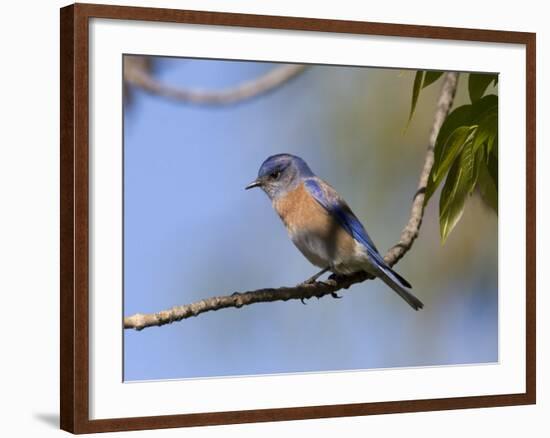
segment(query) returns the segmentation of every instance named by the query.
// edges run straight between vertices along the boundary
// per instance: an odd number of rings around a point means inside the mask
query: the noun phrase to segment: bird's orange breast
[[[302,183],[296,188],[273,202],[274,207],[284,223],[291,237],[297,234],[305,234],[314,236],[327,244],[327,250],[344,255],[344,253],[353,253],[356,244],[353,238],[343,229],[329,212],[315,200]]]

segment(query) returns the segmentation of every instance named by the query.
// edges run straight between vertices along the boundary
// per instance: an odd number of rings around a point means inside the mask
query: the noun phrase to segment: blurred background
[[[361,220],[382,254],[397,241],[407,220],[423,162],[441,80],[422,91],[413,120],[406,131],[415,72],[365,67],[311,66],[264,94],[238,103],[203,105],[171,98],[148,79],[186,90],[226,90],[281,68],[281,64],[230,61],[129,57],[125,61],[126,74],[146,75],[125,83],[124,133],[124,314],[151,313],[212,296],[262,288],[295,285],[317,272],[294,246],[262,190],[244,191],[244,186],[256,177],[259,166],[267,156],[285,151],[303,157],[315,173],[336,188]],[[416,313],[381,281],[367,281],[341,293],[342,299],[326,297],[319,300],[261,303],[242,308],[212,312],[161,327],[124,331],[124,381],[424,366],[498,362],[497,216],[474,194],[468,201],[463,217],[443,247],[439,239],[438,194],[432,198],[427,208],[419,238],[395,269],[413,285],[413,291],[426,305]],[[460,81],[455,106],[468,102],[466,80]]]

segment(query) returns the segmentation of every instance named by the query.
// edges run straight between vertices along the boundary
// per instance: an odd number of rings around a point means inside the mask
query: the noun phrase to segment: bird
[[[303,283],[313,283],[322,275],[329,271],[340,277],[362,271],[380,279],[401,297],[415,310],[423,309],[423,303],[410,292],[411,284],[396,272],[386,263],[362,224],[345,201],[332,186],[314,174],[306,162],[298,156],[287,153],[281,153],[267,157],[260,167],[257,178],[244,188],[248,190],[257,187],[261,188],[272,202],[272,206],[279,216],[286,228],[290,239],[308,261],[322,270]]]

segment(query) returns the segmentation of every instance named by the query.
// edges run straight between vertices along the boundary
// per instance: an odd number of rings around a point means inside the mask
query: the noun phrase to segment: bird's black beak
[[[245,191],[246,190],[261,186],[262,184],[262,182],[260,180],[256,179],[245,187]]]

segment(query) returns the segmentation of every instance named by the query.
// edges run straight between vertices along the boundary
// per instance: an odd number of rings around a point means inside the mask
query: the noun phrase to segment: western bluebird
[[[363,226],[346,203],[331,186],[315,175],[304,160],[299,157],[288,154],[279,154],[267,158],[260,167],[257,179],[248,185],[246,189],[261,187],[270,199],[274,208],[282,220],[292,241],[301,252],[312,264],[322,268],[320,272],[307,281],[312,281],[329,270],[338,276],[364,271],[382,280],[411,306],[416,310],[423,308],[423,303],[410,292],[411,285],[387,265]]]

